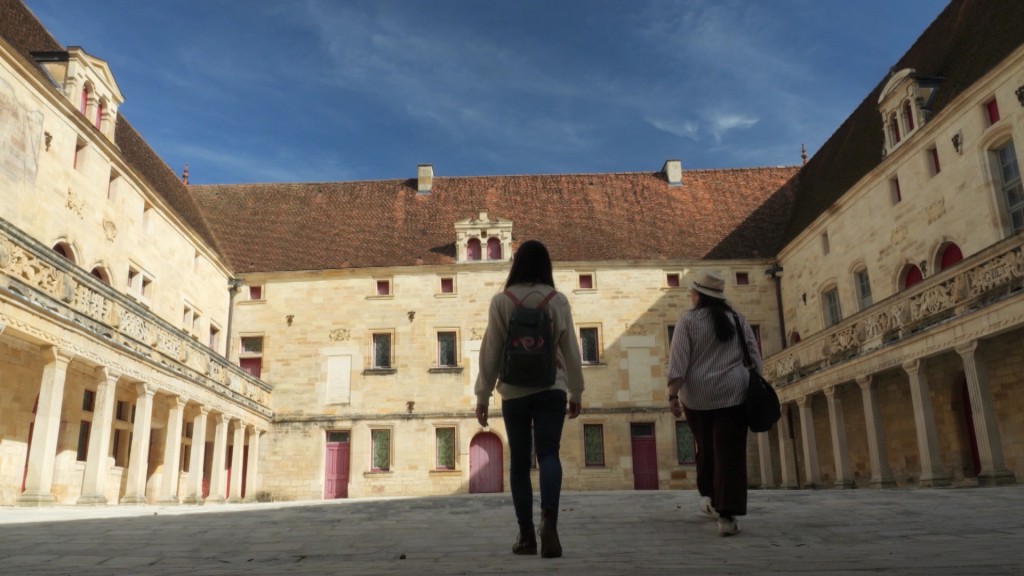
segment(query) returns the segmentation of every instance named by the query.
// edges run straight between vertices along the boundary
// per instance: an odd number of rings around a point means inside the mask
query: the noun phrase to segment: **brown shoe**
[[[533,526],[525,527],[520,526],[519,536],[512,549],[513,553],[519,555],[536,555],[538,550],[535,530]]]
[[[556,558],[562,556],[562,549],[557,531],[557,517],[558,513],[557,509],[546,508],[542,510],[542,515],[540,527],[541,551],[542,558]]]

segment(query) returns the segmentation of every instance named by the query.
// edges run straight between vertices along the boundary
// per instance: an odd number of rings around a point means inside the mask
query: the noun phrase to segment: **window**
[[[755,338],[757,344],[758,352],[759,356],[763,359],[764,357],[761,338],[761,333],[760,326],[756,324],[750,324],[751,330]]]
[[[890,144],[891,148],[895,146],[901,141],[900,129],[896,113],[894,112],[890,115],[888,123]]]
[[[937,148],[936,147],[932,147],[927,150],[927,155],[929,171],[932,176],[934,176],[941,172],[941,166]]]
[[[959,247],[954,243],[948,243],[941,252],[940,255],[938,270],[943,270],[959,262],[963,259],[962,253]]]
[[[371,367],[374,369],[390,369],[392,365],[392,337],[391,333],[374,333],[372,336],[372,358]]]
[[[838,288],[832,288],[822,293],[822,301],[823,311],[826,327],[834,326],[840,322],[842,318],[839,299]]]
[[[455,367],[458,365],[457,334],[455,331],[439,331],[437,334],[437,362],[439,367]]]
[[[467,260],[472,261],[477,261],[481,260],[481,244],[479,238],[471,238],[467,243]]]
[[[60,242],[53,246],[53,251],[73,263],[75,263],[75,259],[73,250],[70,245],[66,242]]]
[[[674,334],[675,324],[667,324],[667,343],[670,348]]]
[[[89,439],[91,431],[91,422],[82,420],[80,424],[80,428],[78,440],[76,460],[84,463],[87,460]]]
[[[239,357],[239,366],[245,371],[255,377],[260,378],[262,370],[262,361],[264,345],[264,341],[262,336],[243,336],[241,339],[241,347]]]
[[[130,265],[127,276],[127,292],[132,295],[140,299],[149,300],[152,296],[152,277],[137,267]]]
[[[600,349],[599,332],[597,327],[582,327],[579,329],[580,335],[580,344],[582,360],[584,364],[596,364],[600,362]]]
[[[120,183],[120,175],[113,170],[111,170],[109,178],[107,193],[107,197],[108,201],[115,201],[117,198],[117,189]]]
[[[90,274],[95,277],[101,282],[105,284],[110,285],[110,279],[109,275],[104,267],[100,266],[96,266],[91,270]]]
[[[675,424],[676,432],[676,440],[677,462],[680,464],[695,464],[696,447],[692,432],[688,422],[677,420]]]
[[[737,285],[749,285],[749,276],[747,272],[737,272],[735,276]]]
[[[487,239],[487,260],[502,260],[502,248],[500,240],[495,237]]]
[[[89,86],[85,85],[82,89],[80,103],[80,111],[83,115],[87,113],[88,102],[90,91]]]
[[[825,232],[821,234],[821,241],[822,253],[827,256],[830,252],[830,243],[828,234],[829,233]]]
[[[590,467],[601,467],[605,466],[605,461],[603,441],[603,425],[599,424],[584,424],[583,428],[584,436],[584,454],[585,466]]]
[[[127,401],[117,401],[116,406],[115,418],[120,421],[127,422],[130,414],[130,410],[129,405]]]
[[[208,344],[209,348],[216,351],[220,348],[219,347],[220,329],[211,322],[209,329]]]
[[[77,140],[76,143],[73,158],[73,162],[72,167],[77,170],[81,168],[84,164],[84,155],[86,144],[83,140]]]
[[[455,291],[455,281],[453,277],[441,277],[440,280],[440,293],[445,294],[453,294]]]
[[[1024,189],[1022,185],[1018,162],[1013,141],[1012,140],[994,151],[998,162],[1001,189],[1004,198],[1009,219],[1013,233],[1021,231],[1024,227]]]
[[[861,268],[854,273],[855,286],[860,310],[863,310],[871,306],[873,302],[869,276],[866,268]]]
[[[914,130],[915,126],[912,107],[909,101],[905,101],[903,105],[902,113],[903,117],[905,133],[908,133]]]
[[[677,273],[669,273],[666,277],[666,285],[669,287],[680,287],[680,275]]]
[[[894,177],[889,180],[889,188],[891,203],[894,205],[899,203],[902,199],[901,191],[899,181],[897,177]]]
[[[82,410],[85,412],[94,412],[95,402],[95,392],[91,390],[85,390],[83,394],[83,401]]]
[[[984,105],[985,119],[986,117],[989,127],[1000,120],[1000,115],[998,105],[996,99],[994,98],[987,101]]]
[[[436,469],[441,470],[455,470],[456,466],[455,433],[455,427],[437,427],[435,431],[436,459]]]
[[[190,305],[186,303],[183,308],[182,324],[181,326],[183,330],[190,331],[193,325],[195,311]]]
[[[901,289],[906,289],[910,288],[923,280],[923,273],[919,267],[911,264],[904,269],[902,276]]]
[[[152,230],[152,225],[154,210],[153,206],[148,202],[144,202],[143,212],[142,217],[142,221],[143,229],[148,232]]]
[[[371,471],[389,471],[391,466],[391,429],[371,429],[372,454],[371,459]]]
[[[578,277],[578,283],[579,289],[583,289],[585,290],[594,288],[594,275],[590,273],[581,273]]]
[[[378,296],[387,296],[391,295],[391,284],[390,280],[384,279],[375,280],[375,294]]]
[[[97,129],[101,128],[102,117],[105,110],[105,106],[104,102],[100,101],[97,106],[95,113],[94,124]]]
[[[258,301],[263,300],[263,285],[249,285],[249,300],[254,301]]]

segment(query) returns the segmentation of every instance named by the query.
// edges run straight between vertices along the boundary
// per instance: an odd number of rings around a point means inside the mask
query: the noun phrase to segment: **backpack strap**
[[[544,298],[535,308],[541,308],[546,307],[549,302],[557,292],[556,290],[552,290]],[[515,297],[507,288],[503,293],[514,303],[516,307],[522,307],[522,301]],[[527,296],[534,293],[540,293],[536,291],[531,291]]]

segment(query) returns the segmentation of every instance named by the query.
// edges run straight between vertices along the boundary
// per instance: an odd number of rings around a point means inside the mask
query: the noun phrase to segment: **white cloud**
[[[755,117],[733,113],[713,112],[707,115],[707,121],[709,125],[709,130],[717,142],[720,142],[726,133],[733,130],[750,128],[758,123],[759,119]]]
[[[666,119],[653,117],[646,117],[645,120],[651,125],[659,130],[681,137],[687,138],[694,140],[698,140],[698,125],[697,121],[687,120]]]

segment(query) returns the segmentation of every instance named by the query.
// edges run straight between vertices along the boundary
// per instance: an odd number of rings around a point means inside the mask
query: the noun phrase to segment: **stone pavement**
[[[740,519],[742,534],[726,538],[718,536],[715,522],[697,513],[698,495],[691,491],[564,493],[558,526],[565,553],[561,559],[513,556],[509,550],[517,533],[509,494],[231,505],[23,509],[0,507],[0,575],[220,575],[265,574],[424,575],[532,574],[607,575],[707,574],[740,575],[804,574],[834,576],[882,573],[905,575],[1024,575],[1024,485],[997,488],[783,491],[750,491],[749,516]]]

